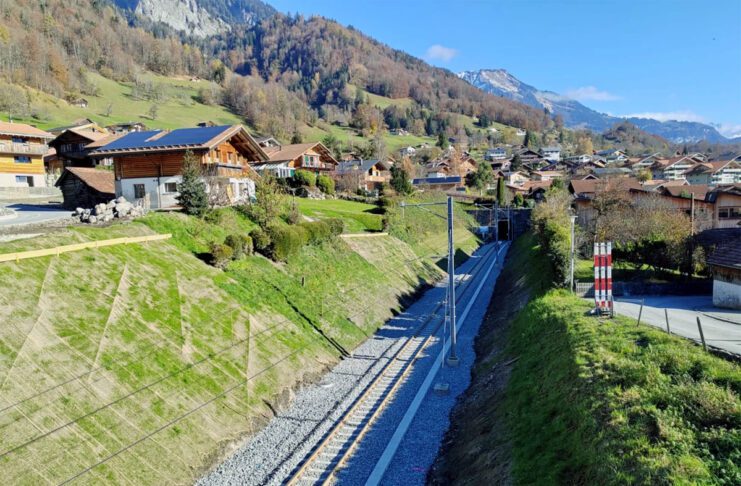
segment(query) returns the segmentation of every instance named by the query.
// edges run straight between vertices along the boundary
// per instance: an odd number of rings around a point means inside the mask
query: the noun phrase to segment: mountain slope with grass
[[[76,227],[32,239],[0,244],[0,253],[52,247],[78,242],[161,233],[174,235],[167,241],[112,246],[0,264],[0,287],[14,291],[0,293],[0,468],[7,484],[59,483],[75,477],[78,484],[189,484],[247,435],[259,428],[289,400],[295,387],[314,378],[369,336],[422,288],[441,277],[439,256],[443,248],[430,247],[423,252],[395,237],[337,238],[306,246],[279,264],[259,255],[248,255],[228,263],[223,271],[206,264],[214,244],[222,244],[231,235],[245,235],[257,226],[240,211],[220,208],[201,220],[180,214],[153,213],[137,221],[102,228]],[[374,206],[328,200],[327,211],[349,221],[372,221]],[[462,219],[458,226],[458,248],[469,253],[478,244]],[[440,229],[434,226],[415,236],[432,242]],[[312,207],[313,220],[323,218],[321,207]]]
[[[432,484],[738,484],[741,480],[741,370],[738,365],[706,353],[697,345],[623,317],[601,319],[587,315],[592,305],[562,290],[545,290],[550,278],[541,270],[550,266],[532,237],[524,236],[513,247],[487,321],[477,341],[477,362],[471,387],[454,412],[453,424],[430,479]]]

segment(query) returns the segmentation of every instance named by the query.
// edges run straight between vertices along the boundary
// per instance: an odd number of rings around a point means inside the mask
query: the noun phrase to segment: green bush
[[[269,228],[268,232],[270,236],[271,244],[269,250],[270,258],[276,261],[285,261],[290,257],[299,252],[301,248],[309,243],[309,235],[306,229],[300,226],[280,226],[276,225]]]
[[[236,260],[253,253],[253,244],[252,239],[250,236],[239,234],[230,234],[225,239],[224,245],[227,245],[233,249],[233,259]]]
[[[234,250],[229,246],[225,244],[213,244],[211,247],[211,264],[215,267],[223,269],[227,266],[229,262],[233,259],[234,254]]]
[[[271,239],[270,234],[266,231],[260,228],[256,228],[250,232],[249,236],[251,237],[254,248],[254,250],[262,254],[267,255],[271,244]]]
[[[344,231],[344,221],[339,218],[330,218],[323,221],[329,225],[331,234],[335,236],[341,235]]]
[[[305,229],[308,235],[309,244],[319,244],[330,240],[334,236],[332,229],[328,223],[324,221],[317,221],[313,222],[308,222],[300,223],[298,226]]]
[[[314,187],[317,181],[316,176],[314,173],[304,170],[297,170],[294,175],[294,182],[300,186]]]
[[[320,190],[326,194],[330,194],[330,195],[335,193],[335,182],[330,176],[321,174],[317,179],[317,185]]]

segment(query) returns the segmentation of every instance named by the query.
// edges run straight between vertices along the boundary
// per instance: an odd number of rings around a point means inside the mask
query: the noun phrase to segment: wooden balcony
[[[32,143],[19,143],[4,141],[0,141],[0,153],[15,154],[22,154],[43,155],[48,152],[48,146],[42,144]]]

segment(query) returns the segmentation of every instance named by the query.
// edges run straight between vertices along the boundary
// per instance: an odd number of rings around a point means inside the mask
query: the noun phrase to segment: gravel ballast
[[[402,314],[389,321],[347,358],[340,362],[317,383],[300,389],[289,406],[274,417],[265,428],[250,438],[230,457],[197,482],[201,486],[226,485],[281,484],[302,461],[383,367],[388,360],[432,313],[445,296],[445,286],[438,286],[429,290]],[[473,358],[472,342],[487,307],[498,272],[498,268],[490,274],[459,335],[460,368],[445,368],[441,373],[455,373],[444,378],[452,384],[449,396],[437,396],[430,390],[401,445],[387,477],[399,474],[394,467],[398,463],[405,474],[403,484],[422,484],[427,469],[433,461],[448,423],[448,416],[457,396],[467,387]],[[441,349],[441,339],[433,338],[430,345],[417,360],[404,383],[369,432],[338,478],[342,484],[362,484],[377,460]],[[492,246],[488,245],[482,248],[457,271],[461,274],[471,271]],[[469,292],[459,305],[460,313],[473,292]],[[435,418],[421,420],[421,416]]]

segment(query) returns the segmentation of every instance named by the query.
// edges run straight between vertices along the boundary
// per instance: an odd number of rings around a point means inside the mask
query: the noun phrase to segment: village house
[[[700,163],[688,169],[683,175],[690,184],[699,184],[715,186],[717,185],[741,183],[741,163],[730,160],[725,161],[707,162]]]
[[[425,165],[425,174],[426,178],[439,177],[460,176],[464,178],[469,174],[476,171],[477,163],[473,157],[467,157],[457,158],[454,155],[448,158],[434,160]]]
[[[187,152],[192,153],[201,165],[210,195],[231,203],[254,197],[254,180],[257,176],[250,164],[265,162],[269,157],[241,125],[229,126],[186,128],[171,131],[161,130],[128,133],[102,147],[90,152],[91,157],[109,157],[113,159],[116,196],[122,196],[129,200],[153,209],[172,208],[178,207],[178,185],[182,180],[183,163]]]
[[[485,152],[484,156],[484,160],[488,161],[503,160],[507,158],[507,152],[506,148],[502,147],[496,147],[498,148],[489,149]]]
[[[557,162],[561,160],[561,147],[552,146],[548,147],[542,147],[540,153],[543,159],[553,162]]]
[[[100,203],[107,203],[115,198],[115,183],[113,171],[106,169],[83,167],[67,167],[55,184],[61,190],[64,200],[63,206],[67,209],[73,210],[78,207],[91,208]]]
[[[531,180],[528,174],[522,171],[513,171],[507,173],[505,177],[505,184],[515,186],[520,186]]]
[[[27,124],[7,122],[0,122],[0,187],[46,187],[44,156],[48,151],[48,142],[55,137],[49,133]]]
[[[403,157],[404,156],[408,156],[410,157],[415,155],[417,151],[414,147],[411,146],[407,146],[399,150],[399,154]]]
[[[464,178],[460,176],[450,176],[448,177],[438,177],[416,178],[412,180],[412,185],[420,189],[428,189],[445,191],[454,190],[458,190],[464,188]]]
[[[569,184],[569,191],[573,195],[576,214],[579,225],[591,228],[595,221],[597,213],[593,206],[593,201],[596,196],[602,192],[607,191],[621,191],[625,193],[627,199],[628,193],[631,189],[641,190],[641,185],[635,178],[611,178],[606,180],[598,179],[591,179],[571,180]]]
[[[547,170],[541,171],[534,171],[531,175],[531,180],[536,181],[551,181],[557,179],[564,179],[565,175],[563,171]]]
[[[94,149],[88,146],[93,142],[96,142],[110,137],[110,133],[106,130],[94,124],[84,126],[67,128],[57,135],[57,137],[50,141],[48,145],[54,149],[56,161],[49,161],[47,162],[50,167],[58,167],[62,168],[71,167],[92,167],[99,164],[110,165],[110,159],[96,159],[89,156],[89,152]]]
[[[653,163],[650,167],[651,172],[654,179],[674,180],[683,178],[686,171],[701,162],[700,161],[689,156],[680,156],[667,159],[661,159]]]
[[[606,149],[595,152],[596,157],[604,158],[606,162],[623,162],[628,160],[627,155],[622,151],[615,149]]]
[[[318,142],[309,143],[269,146],[263,148],[268,157],[268,161],[252,163],[254,168],[259,173],[268,173],[279,178],[289,178],[294,176],[297,170],[305,170],[317,174],[334,172],[338,163],[328,148]]]
[[[565,160],[570,163],[577,164],[585,164],[591,161],[592,160],[592,156],[588,154],[584,154],[580,155],[575,155],[567,157],[566,158]]]
[[[523,148],[518,150],[513,153],[512,159],[517,155],[523,164],[532,165],[542,163],[543,159],[539,153],[533,150],[527,148]]]
[[[336,180],[349,182],[355,189],[359,188],[367,191],[379,189],[382,185],[390,182],[391,177],[390,170],[393,164],[391,161],[377,160],[352,160],[340,162],[334,175]]]
[[[528,181],[518,185],[506,185],[507,189],[513,197],[517,194],[521,195],[525,198],[532,199],[536,201],[540,201],[544,199],[546,191],[552,186],[554,180],[540,181]]]
[[[741,309],[741,239],[737,239],[718,247],[706,260],[711,269],[713,280],[713,305],[718,307],[734,309]]]

